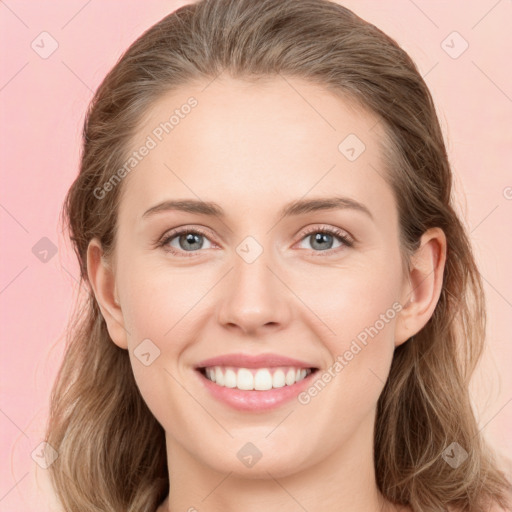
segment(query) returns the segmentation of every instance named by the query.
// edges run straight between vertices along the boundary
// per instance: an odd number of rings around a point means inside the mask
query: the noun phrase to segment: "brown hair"
[[[485,334],[485,307],[483,289],[468,237],[453,207],[451,171],[441,131],[430,92],[410,57],[390,37],[346,8],[326,0],[205,0],[179,8],[146,31],[122,56],[100,85],[89,107],[84,124],[80,172],[66,196],[64,212],[81,269],[80,283],[88,285],[86,252],[90,239],[98,237],[107,257],[114,251],[118,205],[123,182],[98,201],[93,191],[102,186],[123,166],[142,118],[156,99],[195,80],[210,81],[224,71],[235,78],[250,80],[278,75],[301,78],[338,94],[378,116],[387,135],[383,148],[387,177],[395,195],[399,212],[404,269],[423,232],[432,227],[442,227],[449,243],[442,292],[432,317],[420,332],[396,349],[389,378],[379,399],[375,427],[374,459],[378,488],[389,501],[410,506],[414,511],[440,511],[449,506],[467,512],[482,512],[493,502],[507,508],[510,485],[481,435],[470,403],[469,382],[483,349]],[[70,323],[65,356],[52,391],[46,441],[60,454],[49,468],[54,487],[66,510],[153,512],[169,490],[164,431],[146,405],[134,381],[128,353],[113,344],[91,288]],[[455,469],[445,462],[442,452],[454,441],[467,451],[468,458]]]

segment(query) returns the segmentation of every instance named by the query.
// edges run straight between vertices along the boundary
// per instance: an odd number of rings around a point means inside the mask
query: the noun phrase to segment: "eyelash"
[[[209,239],[209,234],[199,228],[184,228],[182,229],[178,228],[177,230],[171,232],[156,244],[157,248],[163,248],[165,251],[175,255],[187,257],[195,257],[198,251],[189,251],[177,250],[174,248],[166,247],[169,242],[178,236],[185,234],[197,234]],[[354,241],[342,231],[337,228],[323,226],[310,228],[307,232],[303,233],[302,237],[299,241],[314,233],[319,233],[332,235],[338,238],[344,246],[350,248],[354,246]],[[329,256],[343,248],[342,246],[337,248],[320,251],[312,251],[317,256],[324,257]]]

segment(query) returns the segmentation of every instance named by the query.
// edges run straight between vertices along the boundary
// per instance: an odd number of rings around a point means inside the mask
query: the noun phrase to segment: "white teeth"
[[[226,387],[233,388],[237,386],[237,378],[236,374],[233,370],[229,369],[225,371],[224,380],[224,386]]]
[[[294,383],[295,383],[296,370],[290,368],[286,374],[286,376],[285,381],[287,385],[291,385]]]
[[[290,386],[303,379],[312,372],[310,369],[288,367],[251,369],[244,368],[224,367],[217,366],[205,368],[205,375],[211,381],[221,386],[231,388],[237,388],[243,390],[269,390],[273,388],[280,388],[286,385]]]
[[[215,382],[221,386],[224,386],[224,378],[222,370],[221,371],[220,367],[216,367],[215,370]]]
[[[277,388],[285,386],[285,375],[283,371],[279,369],[274,372],[272,380],[272,386],[273,388]]]
[[[251,372],[248,369],[242,368],[238,370],[237,379],[237,388],[243,390],[250,390],[254,389],[254,378]]]
[[[254,390],[268,390],[272,388],[273,384],[273,379],[271,375],[269,370],[265,369],[257,371],[254,377]]]

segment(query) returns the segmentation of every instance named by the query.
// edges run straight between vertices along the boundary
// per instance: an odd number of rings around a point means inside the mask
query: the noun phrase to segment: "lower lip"
[[[236,409],[246,411],[264,411],[276,408],[296,398],[298,394],[311,384],[311,381],[318,371],[313,372],[300,381],[292,385],[286,385],[280,388],[273,388],[269,390],[241,390],[237,388],[229,388],[224,386],[220,386],[206,378],[200,371],[195,370],[203,384],[214,397],[220,401]]]

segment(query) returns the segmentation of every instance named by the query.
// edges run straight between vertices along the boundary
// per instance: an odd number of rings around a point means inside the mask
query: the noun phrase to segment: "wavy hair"
[[[60,454],[48,469],[55,492],[67,511],[153,512],[165,497],[169,487],[164,431],[147,406],[135,382],[127,352],[113,344],[88,280],[86,254],[90,239],[99,238],[107,258],[114,252],[118,208],[123,182],[99,200],[94,195],[123,166],[140,123],[152,104],[165,94],[197,81],[211,81],[223,72],[244,81],[276,77],[295,77],[317,84],[377,116],[385,131],[385,140],[381,141],[387,180],[395,195],[400,221],[400,240],[404,270],[423,233],[431,227],[441,227],[447,238],[447,257],[441,295],[433,314],[423,329],[395,350],[389,377],[377,404],[374,440],[374,462],[378,488],[388,500],[422,512],[452,509],[468,512],[482,512],[494,504],[509,508],[510,481],[498,467],[496,457],[480,434],[470,399],[469,383],[484,348],[486,315],[483,287],[467,233],[454,208],[451,169],[432,97],[414,62],[396,41],[343,6],[327,0],[204,0],[179,8],[145,31],[124,53],[97,89],[86,113],[79,173],[66,195],[62,214],[80,266],[80,282],[88,293],[77,303],[67,330],[65,354],[52,389],[45,440]],[[455,469],[444,461],[443,452],[454,441],[466,450],[468,458]]]

